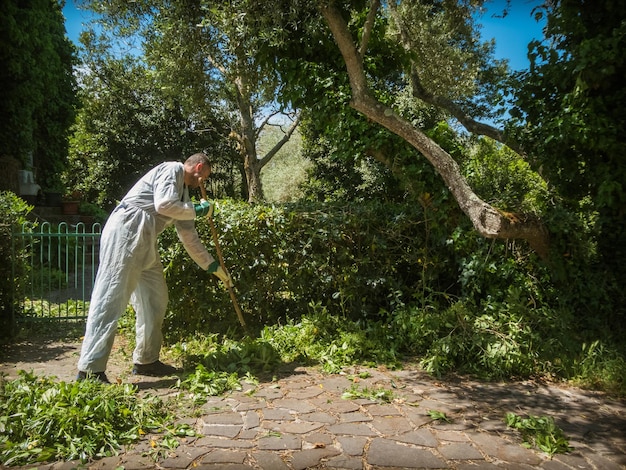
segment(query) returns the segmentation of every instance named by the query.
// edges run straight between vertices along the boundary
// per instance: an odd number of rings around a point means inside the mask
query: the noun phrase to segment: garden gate
[[[48,222],[37,224],[26,222],[13,232],[12,241],[12,265],[14,284],[13,318],[36,319],[80,320],[86,319],[91,294],[97,269],[101,227],[98,223],[88,227],[82,222],[73,225],[63,222],[54,225]]]

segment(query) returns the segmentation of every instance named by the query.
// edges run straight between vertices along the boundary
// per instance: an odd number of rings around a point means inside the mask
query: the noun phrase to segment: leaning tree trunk
[[[404,139],[426,157],[440,175],[462,210],[470,219],[475,229],[484,237],[506,239],[525,239],[542,258],[548,255],[548,232],[544,225],[534,217],[509,214],[499,210],[484,201],[477,196],[462,175],[458,164],[450,155],[435,142],[407,121],[396,114],[393,109],[377,100],[369,88],[363,67],[362,56],[365,47],[358,49],[339,10],[331,5],[323,5],[320,9],[332,33],[346,64],[352,92],[351,106],[364,115]]]

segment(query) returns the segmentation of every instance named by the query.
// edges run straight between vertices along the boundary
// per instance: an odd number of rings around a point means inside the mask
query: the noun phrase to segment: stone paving
[[[393,371],[377,368],[355,368],[336,375],[323,374],[318,369],[301,367],[276,372],[277,376],[253,385],[242,381],[242,390],[209,399],[194,416],[180,421],[194,427],[198,436],[180,439],[179,448],[169,451],[150,443],[162,441],[163,435],[148,435],[116,456],[93,461],[84,466],[75,461],[26,466],[21,469],[66,470],[78,468],[139,470],[147,468],[162,469],[264,469],[273,470],[308,469],[446,469],[469,470],[487,469],[603,470],[626,469],[626,402],[613,399],[601,393],[535,382],[487,383],[460,377],[437,380],[408,363],[403,370]],[[1,351],[0,372],[11,378],[22,370],[67,381],[74,380],[80,343],[33,341],[13,345]],[[504,421],[505,412],[527,415],[552,417],[568,438],[573,451],[551,457],[538,450],[523,448],[519,433],[507,427]],[[141,392],[165,396],[176,392],[170,388],[177,378],[166,379],[131,376],[128,349],[117,337],[107,373],[111,379],[135,383]],[[393,393],[391,402],[344,398],[345,392],[367,391]],[[432,420],[430,410],[444,413],[450,422]],[[159,459],[154,460],[156,450],[160,450]]]
[[[197,418],[184,420],[198,431],[198,436],[182,439],[179,448],[163,452],[155,463],[151,440],[159,441],[161,435],[149,435],[117,456],[94,461],[82,468],[135,470],[148,468],[163,469],[263,469],[278,470],[323,469],[519,469],[596,469],[609,470],[626,468],[626,403],[608,398],[602,394],[530,382],[486,383],[463,379],[438,381],[418,370],[393,371],[361,368],[339,375],[326,375],[313,368],[297,368],[277,379],[253,385],[243,383],[243,390],[211,398],[203,405]],[[551,458],[540,451],[523,447],[518,432],[506,427],[503,418],[508,410],[519,415],[552,416],[568,437],[573,450],[567,454],[558,454]],[[393,392],[392,402],[343,398],[344,391],[385,390]],[[170,393],[164,383],[137,379],[144,392]],[[64,470],[78,467],[76,462],[59,462],[37,467],[50,470]],[[432,420],[429,410],[444,412],[450,422]]]

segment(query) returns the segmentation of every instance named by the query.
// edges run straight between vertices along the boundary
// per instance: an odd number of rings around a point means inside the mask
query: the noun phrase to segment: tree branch
[[[380,5],[380,0],[371,0],[370,10],[369,11],[363,28],[363,32],[361,42],[358,53],[362,57],[365,55],[374,25],[378,9]]]
[[[299,124],[301,119],[301,114],[297,114],[296,118],[283,137],[280,141],[275,144],[272,148],[264,157],[260,159],[259,163],[261,168],[267,164],[276,154],[289,140],[295,131]]]
[[[540,256],[546,257],[548,253],[548,231],[539,220],[523,216],[515,217],[504,213],[493,207],[478,197],[461,174],[459,165],[446,151],[417,128],[399,116],[389,107],[376,99],[368,86],[362,62],[346,24],[337,8],[331,5],[320,6],[320,10],[328,25],[344,59],[349,77],[352,93],[351,107],[403,138],[420,152],[431,163],[442,178],[462,210],[471,220],[475,229],[485,238],[514,238],[525,239]]]

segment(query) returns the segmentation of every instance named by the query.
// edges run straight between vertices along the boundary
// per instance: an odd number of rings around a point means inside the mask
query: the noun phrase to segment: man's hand
[[[202,217],[206,216],[211,217],[213,213],[214,205],[206,200],[205,199],[201,199],[199,204],[194,204],[194,208],[196,213],[196,217]]]
[[[231,288],[233,287],[233,283],[231,278],[229,274],[220,266],[213,273],[215,275],[222,281],[227,288]]]

